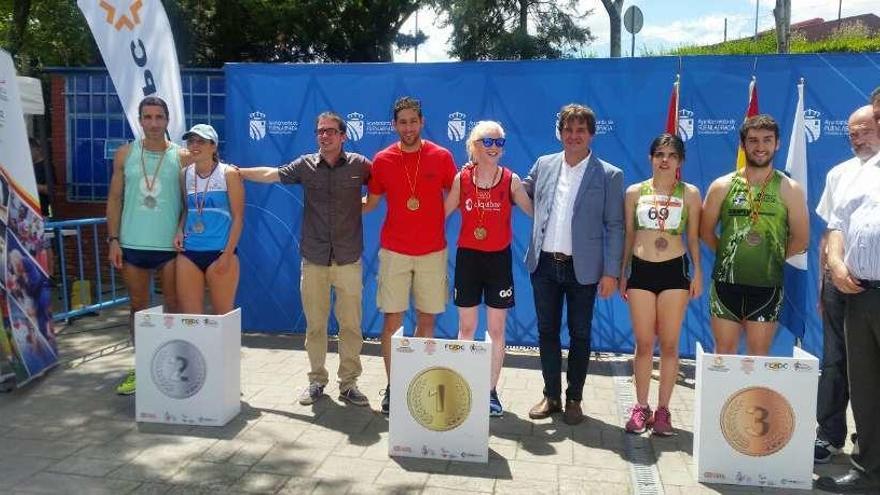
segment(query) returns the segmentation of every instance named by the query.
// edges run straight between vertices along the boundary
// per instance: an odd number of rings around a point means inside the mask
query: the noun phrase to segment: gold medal
[[[742,454],[755,457],[771,455],[785,447],[792,438],[796,419],[793,409],[785,397],[773,390],[763,387],[749,387],[738,391],[728,398],[721,410],[720,419],[721,428],[724,438],[731,447]]]
[[[199,219],[194,223],[192,229],[194,233],[199,234],[203,233],[205,229],[205,226],[203,222]]]
[[[143,204],[146,208],[150,209],[154,209],[156,208],[158,203],[156,197],[151,195],[146,195],[143,200]]]
[[[752,247],[756,247],[760,245],[763,239],[761,234],[753,230],[747,234],[745,239],[747,244]]]
[[[462,376],[452,369],[444,367],[433,367],[422,371],[412,379],[407,390],[407,404],[410,414],[415,421],[427,429],[434,431],[446,431],[454,429],[463,424],[470,414],[472,405],[472,394],[468,383]]]
[[[668,241],[663,237],[657,237],[655,240],[654,244],[656,249],[660,251],[661,251],[665,250],[668,246]]]
[[[480,226],[475,228],[473,232],[474,236],[477,240],[484,240],[487,238],[488,232],[486,228],[482,226]]]
[[[407,208],[411,211],[415,211],[419,209],[420,205],[420,203],[419,199],[414,196],[412,196],[407,200],[406,204]]]

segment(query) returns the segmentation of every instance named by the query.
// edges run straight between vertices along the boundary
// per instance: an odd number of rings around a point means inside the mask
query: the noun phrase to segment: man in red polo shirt
[[[382,349],[387,375],[390,375],[390,350],[391,336],[400,327],[412,296],[418,316],[415,335],[419,337],[433,337],[435,315],[445,311],[448,293],[446,244],[444,226],[444,192],[449,190],[457,171],[451,153],[443,147],[421,138],[424,121],[419,101],[410,97],[401,97],[395,103],[393,109],[393,125],[399,136],[399,141],[378,152],[373,161],[373,167],[368,187],[369,195],[364,210],[369,212],[385,195],[387,211],[380,238],[377,306],[384,314]],[[382,403],[382,412],[388,415],[390,399],[390,386],[387,386]]]

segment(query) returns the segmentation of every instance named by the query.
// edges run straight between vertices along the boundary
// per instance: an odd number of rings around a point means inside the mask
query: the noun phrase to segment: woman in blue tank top
[[[204,314],[204,293],[206,284],[210,291],[213,314],[225,314],[233,309],[239,277],[239,263],[236,250],[243,226],[244,190],[237,169],[219,161],[217,153],[218,136],[213,127],[205,124],[196,124],[183,137],[196,162],[181,170],[181,189],[183,193],[185,207],[175,239],[175,246],[180,252],[177,259],[177,289],[180,308],[183,313]]]

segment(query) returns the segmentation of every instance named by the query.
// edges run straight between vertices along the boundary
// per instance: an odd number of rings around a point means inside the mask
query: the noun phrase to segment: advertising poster
[[[48,248],[44,241],[44,220],[40,213],[35,179],[14,68],[10,55],[0,49],[0,287],[0,314],[0,384],[21,386],[58,363],[58,354],[51,314],[51,284],[49,279]]]

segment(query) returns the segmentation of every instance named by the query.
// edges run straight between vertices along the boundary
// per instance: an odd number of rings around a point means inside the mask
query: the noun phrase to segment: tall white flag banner
[[[27,143],[28,138],[24,119],[18,82],[12,58],[7,52],[0,50],[0,167],[13,184],[26,199],[39,210],[36,182],[29,147]],[[6,202],[5,195],[9,193],[4,184],[0,193],[0,209]],[[5,220],[1,210],[0,220]]]
[[[164,7],[159,0],[78,0],[77,4],[87,20],[126,114],[130,127],[136,135],[141,131],[138,121],[138,105],[145,96],[158,96],[167,102],[170,111],[168,131],[172,140],[179,141],[185,131],[185,124],[180,72],[173,37]]]
[[[789,176],[800,184],[804,191],[808,191],[806,132],[804,114],[804,85],[803,80],[797,85],[798,97],[790,140],[785,170]],[[807,257],[805,252],[791,257],[786,261],[791,265],[801,270],[807,270]]]

